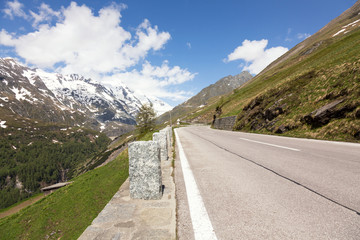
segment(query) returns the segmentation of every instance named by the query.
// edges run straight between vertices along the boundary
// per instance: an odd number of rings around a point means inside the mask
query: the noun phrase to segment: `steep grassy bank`
[[[258,75],[244,86],[199,112],[189,115],[188,119],[200,119],[204,122],[212,122],[213,116],[222,117],[237,115],[237,119],[234,130],[271,134],[281,134],[289,136],[360,142],[360,29],[356,28],[345,35],[327,38],[323,37],[318,44],[311,45],[284,61]]]
[[[95,169],[73,179],[74,183],[59,190],[53,193],[34,204],[13,215],[0,220],[0,239],[77,239],[85,229],[105,206],[128,176],[128,162],[127,151],[124,151],[113,161],[103,167]]]

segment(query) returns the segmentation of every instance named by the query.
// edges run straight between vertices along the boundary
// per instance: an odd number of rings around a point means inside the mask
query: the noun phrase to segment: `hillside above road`
[[[200,111],[205,107],[218,100],[222,96],[231,92],[235,89],[239,87],[244,84],[252,78],[252,76],[249,72],[245,71],[237,75],[233,76],[230,75],[223,78],[201,90],[199,93],[189,99],[185,102],[177,106],[170,111],[162,115],[158,118],[158,122],[166,122],[171,118],[175,121],[178,119],[182,120],[186,118],[188,114],[194,111]]]
[[[336,18],[313,35],[297,45],[271,64],[254,78],[225,97],[205,107],[199,111],[194,111],[186,117],[188,121],[200,121],[206,123],[212,123],[215,114],[217,118],[236,115],[237,119],[233,129],[241,131],[247,131],[271,134],[283,134],[291,136],[336,140],[355,141],[360,141],[360,19],[360,1]]]

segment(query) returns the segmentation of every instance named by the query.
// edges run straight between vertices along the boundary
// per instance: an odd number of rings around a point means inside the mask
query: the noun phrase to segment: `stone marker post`
[[[167,136],[167,144],[168,156],[170,156],[172,147],[172,129],[171,127],[167,127],[163,129],[159,132],[164,132]]]
[[[134,199],[161,199],[162,195],[162,177],[161,170],[160,151],[160,147],[158,142],[150,141],[140,141],[136,142],[129,143],[129,170],[130,192],[130,197]]]
[[[168,160],[167,140],[167,135],[163,132],[158,132],[153,134],[153,141],[158,142],[160,146],[160,157],[162,161],[164,161]]]

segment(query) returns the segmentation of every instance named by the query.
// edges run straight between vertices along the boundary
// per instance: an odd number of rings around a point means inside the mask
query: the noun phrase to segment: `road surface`
[[[176,161],[175,175],[178,203],[178,239],[360,239],[360,144],[320,141],[216,130],[197,126],[176,129],[176,133],[181,146],[177,145],[177,159],[181,153],[181,147],[188,164],[182,159]],[[206,232],[215,232],[213,237],[207,237]],[[198,192],[192,192],[194,184]],[[189,180],[191,174],[194,181]],[[203,205],[205,212],[201,212]]]

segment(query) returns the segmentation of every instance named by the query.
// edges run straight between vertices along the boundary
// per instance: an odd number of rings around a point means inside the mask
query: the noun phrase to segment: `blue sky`
[[[354,4],[356,0],[313,0],[291,1],[287,0],[269,1],[260,1],[210,0],[206,1],[190,0],[175,1],[169,0],[136,0],[112,1],[84,0],[80,1],[54,0],[50,1],[32,0],[0,0],[0,57],[15,57],[29,66],[37,67],[66,74],[76,72],[95,79],[109,85],[125,84],[134,90],[148,95],[157,97],[174,106],[184,101],[205,87],[228,75],[235,75],[246,69],[254,75],[263,69],[270,62],[321,28]]]

